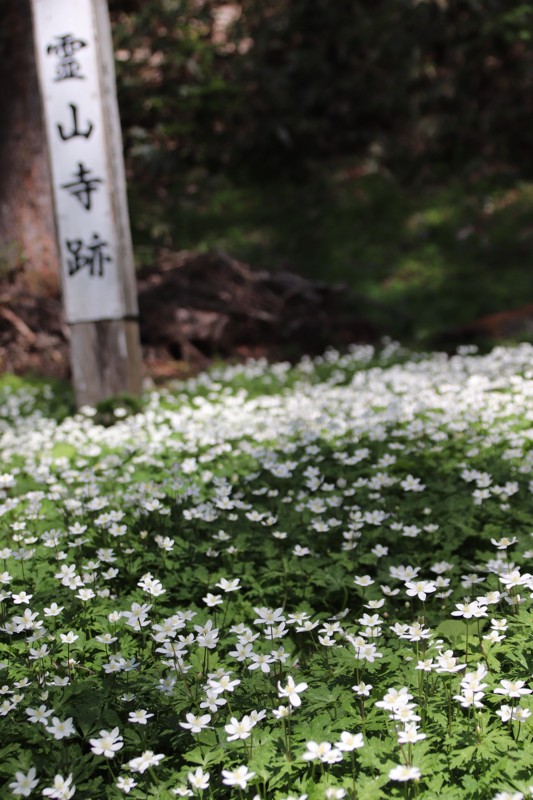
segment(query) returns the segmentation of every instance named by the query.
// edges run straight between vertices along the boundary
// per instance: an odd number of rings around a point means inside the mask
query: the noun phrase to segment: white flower
[[[410,474],[408,474],[404,480],[400,482],[400,485],[406,492],[409,491],[421,492],[425,490],[425,485],[420,482],[420,478],[415,477]]]
[[[252,653],[250,656],[251,663],[248,665],[248,669],[252,671],[259,668],[265,674],[270,672],[270,664],[274,663],[275,659],[271,655],[263,654]]]
[[[155,754],[151,749],[143,752],[141,756],[130,760],[128,763],[129,768],[133,771],[143,773],[150,767],[158,765],[161,760],[166,757],[162,754]]]
[[[364,697],[368,697],[373,687],[371,684],[365,684],[362,680],[360,683],[351,687],[354,692],[359,696]]]
[[[342,761],[343,756],[341,751],[336,747],[331,747],[321,758],[322,763],[329,764],[334,764]]]
[[[188,772],[188,780],[193,788],[203,790],[208,788],[210,776],[209,772],[204,773],[201,767],[198,767],[195,772]]]
[[[29,770],[27,774],[19,771],[15,772],[15,780],[8,785],[14,795],[28,797],[39,782],[36,778],[36,769],[32,767]]]
[[[453,698],[459,702],[463,708],[475,707],[476,708],[483,708],[482,698],[486,695],[481,691],[474,691],[473,689],[463,688],[462,694],[453,696]]]
[[[200,708],[205,708],[214,713],[219,710],[219,706],[227,705],[227,700],[223,697],[217,692],[213,689],[207,689],[205,695],[205,700],[199,703]]]
[[[453,650],[447,650],[442,654],[437,657],[438,665],[435,670],[438,673],[457,672],[464,668],[466,664],[457,663],[457,657],[453,657]]]
[[[519,706],[512,709],[512,719],[521,723],[530,717],[532,712],[528,709],[523,708]]]
[[[465,673],[461,681],[461,685],[463,688],[475,690],[479,691],[485,688],[488,685],[482,682],[489,672],[484,664],[479,664],[475,672]]]
[[[512,719],[513,714],[513,710],[511,706],[503,704],[495,713],[501,718],[502,722],[506,722]]]
[[[302,760],[322,760],[327,753],[333,748],[330,742],[324,742],[318,743],[314,741],[310,741],[306,743],[307,750],[302,756]]]
[[[109,732],[105,730],[100,730],[100,738],[90,739],[91,751],[96,755],[102,755],[109,758],[114,757],[115,753],[123,747],[123,738],[119,732],[119,728],[116,727]]]
[[[496,619],[491,619],[491,627],[495,630],[499,632],[505,632],[507,629],[508,623],[507,619],[503,618],[498,620]]]
[[[100,643],[108,645],[113,643],[117,641],[119,637],[113,636],[109,633],[104,634],[95,636],[94,639]]]
[[[528,688],[522,688],[526,685],[524,680],[519,680],[513,681],[503,679],[505,680],[501,680],[501,687],[494,689],[494,693],[504,695],[513,698],[517,698],[523,695],[532,693],[532,690]]]
[[[236,786],[242,789],[246,789],[248,782],[255,776],[255,772],[250,771],[247,766],[243,765],[235,769],[231,770],[222,770],[223,780],[223,784],[230,786]]]
[[[49,607],[44,607],[44,616],[56,616],[60,614],[65,608],[57,605],[54,601]]]
[[[218,694],[225,692],[233,692],[236,686],[242,682],[238,679],[231,679],[230,674],[224,674],[218,679],[210,678],[208,682],[209,688]]]
[[[414,743],[418,741],[422,740],[426,738],[426,734],[419,732],[416,723],[406,723],[404,730],[398,731],[398,743],[401,745]]]
[[[157,597],[165,593],[166,591],[163,587],[161,582],[153,577],[151,573],[147,573],[142,576],[137,585],[153,597]]]
[[[196,625],[194,627],[197,632],[196,640],[199,646],[209,649],[215,649],[218,642],[219,629],[213,628],[213,624],[212,620],[208,620],[204,626]]]
[[[516,537],[509,538],[507,537],[503,537],[499,540],[491,538],[491,543],[498,549],[502,550],[506,549],[514,544],[518,541]]]
[[[54,783],[53,787],[46,788],[42,791],[43,796],[47,796],[56,800],[69,800],[75,795],[76,791],[75,785],[72,785],[73,776],[71,773],[67,778],[63,778],[59,773],[54,778]]]
[[[66,634],[64,634],[60,633],[59,635],[62,642],[68,644],[74,643],[79,637],[80,636],[76,634],[72,631],[70,631]]]
[[[240,721],[233,717],[231,717],[231,722],[225,725],[225,729],[228,734],[227,741],[233,741],[239,739],[246,739],[251,735],[251,731],[254,726],[254,724],[248,715],[244,715]]]
[[[81,588],[75,596],[79,599],[85,602],[95,597],[95,593],[92,589],[88,588]]]
[[[364,746],[364,741],[363,736],[360,732],[355,734],[345,731],[341,733],[340,741],[335,745],[338,750],[349,752]]]
[[[32,723],[40,723],[46,725],[48,722],[48,717],[54,713],[53,709],[47,709],[43,703],[38,709],[28,708],[25,709],[25,713],[28,715],[29,719],[28,721]]]
[[[296,685],[292,676],[288,676],[286,686],[282,687],[280,682],[278,682],[278,694],[280,698],[287,697],[291,705],[296,706],[301,706],[301,699],[298,695],[308,688],[308,684],[303,682]]]
[[[402,687],[398,690],[393,688],[389,689],[382,700],[375,703],[376,707],[380,707],[389,710],[396,710],[402,707],[412,707],[409,701],[414,697],[409,692],[407,687]]]
[[[400,706],[395,709],[389,716],[389,718],[395,720],[400,721],[404,723],[410,723],[420,721],[421,717],[415,713],[413,704],[406,704],[408,705]]]
[[[180,726],[186,729],[190,729],[192,733],[200,733],[203,729],[208,727],[208,723],[211,721],[211,717],[209,714],[201,715],[197,716],[191,713],[187,713],[186,718],[187,722],[179,722]]]
[[[208,593],[205,597],[202,598],[203,602],[209,607],[214,607],[223,603],[223,599],[221,595],[213,595],[212,593]]]
[[[451,616],[457,616],[466,619],[485,617],[488,615],[485,607],[477,601],[473,601],[468,603],[462,604],[463,603],[456,604],[456,610],[451,612]]]
[[[69,737],[76,734],[76,731],[73,725],[73,721],[72,716],[62,722],[58,717],[54,716],[52,719],[52,723],[46,727],[46,730],[53,735],[56,740],[58,740]]]
[[[145,709],[140,709],[129,713],[128,721],[131,723],[135,723],[139,724],[146,725],[149,718],[153,717],[155,715],[152,713],[148,713]]]
[[[389,779],[391,780],[404,782],[410,780],[418,780],[421,775],[420,770],[416,767],[405,765],[398,765],[389,771]]]
[[[33,596],[32,594],[28,594],[24,591],[22,591],[17,594],[12,594],[11,600],[16,604],[29,604],[29,603]]]
[[[226,592],[236,591],[243,588],[239,586],[240,580],[239,578],[233,579],[234,580],[229,580],[225,578],[221,578],[219,582],[215,585],[219,588]]]
[[[266,709],[257,710],[255,709],[250,712],[250,719],[254,725],[260,721],[266,718]]]
[[[499,575],[499,580],[506,586],[511,588],[516,586],[525,585],[529,584],[529,582],[532,576],[528,573],[521,575],[519,569],[515,569],[510,571],[505,574]]]
[[[409,626],[407,632],[400,637],[402,638],[406,638],[413,642],[419,641],[425,639],[429,639],[431,636],[431,631],[429,628],[425,628],[418,622],[416,622]]]
[[[127,794],[134,788],[137,784],[133,777],[127,776],[120,776],[117,780],[116,786],[122,791]]]
[[[281,608],[272,609],[264,607],[259,608],[254,606],[254,611],[260,616],[254,620],[254,624],[263,624],[272,625],[284,621],[283,609]]]
[[[492,644],[497,643],[502,641],[506,638],[504,634],[499,634],[496,629],[492,629],[489,633],[484,635],[483,639],[491,643]]]
[[[354,583],[359,586],[364,588],[373,584],[374,580],[368,575],[361,576],[354,576]]]
[[[405,584],[406,590],[406,594],[411,597],[418,597],[420,600],[425,601],[428,593],[436,592],[436,587],[434,582],[425,580],[418,580],[416,581],[407,581]]]

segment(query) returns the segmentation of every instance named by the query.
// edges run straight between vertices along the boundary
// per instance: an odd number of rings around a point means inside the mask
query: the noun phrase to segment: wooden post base
[[[94,405],[106,398],[123,393],[139,394],[142,388],[141,363],[141,353],[138,324],[136,320],[103,320],[98,321],[74,323],[70,325],[70,354],[77,406]]]

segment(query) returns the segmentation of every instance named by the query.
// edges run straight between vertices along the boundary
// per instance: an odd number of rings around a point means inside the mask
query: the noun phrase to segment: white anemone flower
[[[291,706],[301,706],[301,699],[298,695],[303,692],[308,688],[308,684],[304,682],[296,684],[292,676],[288,676],[286,686],[282,687],[280,682],[278,682],[278,695],[280,698],[287,697]]]

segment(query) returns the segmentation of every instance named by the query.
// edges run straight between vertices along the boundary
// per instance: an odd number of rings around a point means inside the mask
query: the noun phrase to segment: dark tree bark
[[[2,99],[0,106],[0,267],[4,270],[17,270],[23,266],[28,278],[35,283],[57,283],[59,279],[58,255],[56,247],[52,196],[47,157],[46,139],[43,123],[33,42],[31,8],[29,0],[0,0],[0,83]]]

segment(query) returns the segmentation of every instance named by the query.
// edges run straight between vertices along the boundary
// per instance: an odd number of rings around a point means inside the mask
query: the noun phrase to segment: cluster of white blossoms
[[[0,789],[16,797],[39,795],[61,800],[90,795],[90,776],[131,797],[146,796],[159,785],[179,796],[249,791],[261,800],[271,796],[263,772],[276,773],[287,763],[300,788],[323,772],[333,780],[322,788],[327,799],[349,794],[335,779],[365,777],[365,754],[388,740],[394,754],[381,778],[422,785],[432,777],[416,765],[419,750],[439,750],[422,708],[440,703],[435,719],[450,715],[439,734],[445,738],[450,720],[466,727],[477,713],[513,747],[531,743],[531,656],[523,630],[533,595],[531,496],[533,492],[533,347],[499,348],[486,357],[471,353],[408,357],[391,344],[383,355],[366,346],[289,366],[256,362],[223,368],[146,396],[144,410],[105,428],[89,408],[58,421],[41,412],[34,391],[5,391],[0,429],[0,522],[0,738],[16,742],[24,756]],[[509,647],[515,640],[525,652],[510,658]],[[288,783],[274,799],[285,800]],[[400,674],[391,682],[391,663]]]
[[[420,769],[412,764],[412,745],[426,738],[426,734],[420,730],[419,725],[421,718],[417,711],[417,705],[412,702],[413,696],[405,686],[398,689],[390,688],[381,701],[376,701],[375,706],[389,712],[389,719],[393,721],[398,743],[405,758],[405,763],[393,767],[389,772],[389,779],[396,781],[418,780],[421,775]]]
[[[340,736],[340,740],[333,744],[329,742],[325,741],[318,743],[314,741],[307,741],[306,749],[301,758],[306,761],[312,761],[317,760],[325,764],[334,764],[343,760],[343,753],[350,753],[364,746],[364,739],[361,733],[352,733],[347,731],[343,731]]]
[[[56,774],[53,780],[53,785],[45,788],[41,791],[42,796],[51,798],[51,800],[70,800],[76,793],[76,786],[72,783],[73,779],[72,773],[66,779],[60,774]],[[29,797],[32,793],[39,783],[36,769],[32,767],[26,774],[20,771],[15,772],[15,779],[8,785],[14,795],[22,797]]]

